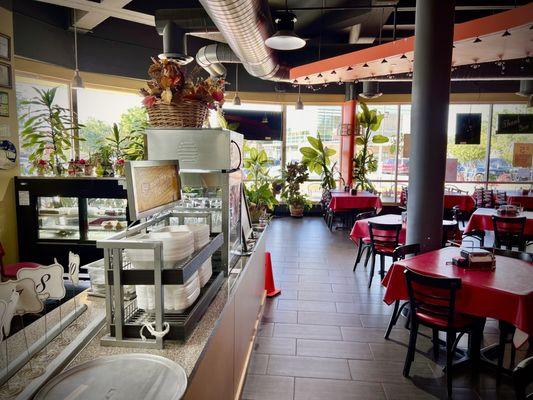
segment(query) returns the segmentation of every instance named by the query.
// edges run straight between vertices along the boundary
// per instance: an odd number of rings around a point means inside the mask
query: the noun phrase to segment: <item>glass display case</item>
[[[103,254],[102,250],[96,248],[96,240],[103,239],[126,229],[129,223],[127,215],[127,196],[124,181],[116,178],[71,177],[16,177],[15,182],[17,197],[17,217],[19,248],[19,254],[24,256],[24,260],[47,264],[53,263],[55,257],[63,266],[67,265],[69,251],[79,254],[83,264],[102,258]]]

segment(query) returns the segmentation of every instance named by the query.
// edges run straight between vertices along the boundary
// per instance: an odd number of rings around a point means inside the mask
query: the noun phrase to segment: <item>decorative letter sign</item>
[[[11,294],[15,291],[19,294],[19,299],[16,308],[16,315],[22,315],[28,313],[40,313],[43,309],[43,304],[36,293],[34,280],[30,279],[22,279],[18,280],[11,280],[4,282],[0,282],[0,299],[1,299],[7,302],[10,298]]]
[[[79,280],[80,255],[70,252],[69,252],[69,271],[68,271],[70,279],[74,286],[78,286]]]
[[[55,260],[54,264],[47,266],[41,266],[37,268],[23,268],[18,271],[17,276],[18,279],[28,278],[32,279],[35,284],[35,289],[40,299],[53,299],[58,300],[63,299],[66,293],[63,278],[64,268]]]
[[[10,299],[4,299],[4,302],[6,302],[6,307],[4,313],[2,317],[0,329],[1,329],[6,337],[10,334],[11,322],[15,312],[19,298],[19,293],[13,290],[9,298]]]

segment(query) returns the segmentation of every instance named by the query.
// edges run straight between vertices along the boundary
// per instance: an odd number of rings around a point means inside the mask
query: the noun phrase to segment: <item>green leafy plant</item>
[[[244,187],[245,193],[250,203],[250,211],[253,221],[258,220],[259,216],[269,210],[272,210],[278,203],[275,197],[270,179],[268,166],[270,162],[265,150],[258,150],[252,147],[245,147],[245,156],[243,160],[243,166],[247,174],[245,178],[251,182]]]
[[[368,178],[368,174],[377,171],[377,160],[375,156],[369,148],[369,144],[381,144],[386,143],[390,140],[387,137],[380,134],[372,134],[377,131],[378,132],[385,114],[378,113],[377,110],[370,110],[363,101],[360,104],[362,110],[358,115],[358,120],[359,124],[363,129],[362,135],[356,137],[356,143],[360,148],[353,160],[353,174],[357,189],[368,190],[374,192],[375,188]]]
[[[281,193],[281,197],[289,206],[298,207],[309,207],[311,204],[307,197],[300,193],[300,186],[309,178],[309,174],[307,166],[300,162],[290,162],[282,172],[282,177],[284,181],[284,185]]]
[[[21,115],[22,128],[21,132],[23,148],[31,149],[31,153],[29,156],[29,161],[31,165],[40,160],[47,160],[52,170],[59,175],[63,173],[63,163],[67,162],[70,157],[69,151],[71,147],[73,132],[83,126],[76,123],[73,119],[69,110],[60,106],[55,103],[55,98],[58,87],[50,89],[42,89],[34,88],[38,95],[31,100],[23,101],[19,104],[25,105],[36,106],[36,111],[31,110]],[[83,137],[78,139],[82,141]]]
[[[144,155],[144,138],[142,133],[144,129],[140,130],[136,130],[124,135],[121,133],[118,125],[114,122],[112,129],[112,134],[106,138],[106,141],[112,150],[112,154],[117,160],[121,159],[136,160],[142,159]]]
[[[331,165],[330,157],[336,154],[336,150],[329,148],[323,144],[323,143],[319,133],[316,138],[312,136],[308,136],[307,139],[311,146],[312,147],[303,147],[299,149],[302,154],[302,163],[306,165],[310,172],[314,172],[321,176],[321,186],[323,190],[328,191],[333,189],[336,185],[334,174],[335,163]]]

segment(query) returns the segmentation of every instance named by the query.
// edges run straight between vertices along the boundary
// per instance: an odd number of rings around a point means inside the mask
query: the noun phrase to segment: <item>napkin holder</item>
[[[497,214],[500,216],[516,216],[519,214],[520,210],[517,206],[513,205],[501,205],[497,210]]]
[[[488,251],[480,249],[470,250],[466,249],[462,249],[460,253],[460,257],[454,257],[452,260],[452,264],[462,268],[469,269],[495,269],[495,259],[494,254]]]

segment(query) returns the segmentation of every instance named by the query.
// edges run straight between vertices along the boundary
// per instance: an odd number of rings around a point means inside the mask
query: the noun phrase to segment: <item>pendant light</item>
[[[302,100],[301,97],[300,93],[301,89],[301,85],[299,85],[298,88],[298,98],[295,105],[295,110],[302,110],[304,109],[304,105]]]
[[[76,9],[73,10],[74,14],[74,39],[75,61],[75,73],[71,84],[71,88],[76,89],[83,89],[84,85],[83,81],[79,72],[78,63],[78,58],[77,35],[77,24]]]
[[[238,73],[239,65],[237,62],[236,67],[236,81],[235,96],[233,100],[233,105],[237,106],[241,106],[241,100],[238,93]]]
[[[263,118],[262,117],[261,123],[266,124],[270,123],[269,122],[266,111],[265,112]]]
[[[294,25],[297,20],[296,15],[288,11],[287,0],[285,2],[286,10],[275,19],[277,30],[274,34],[265,40],[265,44],[272,49],[286,51],[299,49],[305,46],[307,43],[294,32]]]

